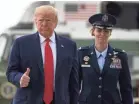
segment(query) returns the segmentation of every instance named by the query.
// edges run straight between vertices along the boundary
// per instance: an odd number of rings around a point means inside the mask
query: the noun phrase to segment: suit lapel
[[[104,74],[109,70],[111,62],[112,62],[112,59],[111,59],[113,55],[113,48],[109,45],[108,44],[108,49],[107,54],[105,60],[104,66],[102,72],[102,74]]]
[[[58,72],[59,72],[61,71],[57,71],[59,70],[59,66],[60,66],[63,58],[62,51],[63,53],[64,45],[62,44],[62,40],[57,34],[56,37],[56,54],[57,52],[56,57],[56,72],[55,76],[57,76]],[[55,34],[56,34],[56,33],[55,32]]]
[[[99,75],[100,73],[100,71],[98,63],[96,54],[94,45],[90,47],[91,49],[90,53],[91,55],[91,65]]]
[[[37,32],[35,36],[34,47],[35,45],[34,50],[34,52],[37,62],[39,68],[42,74],[43,74],[44,70],[43,69],[43,62],[41,49],[40,44],[40,40],[38,32]]]

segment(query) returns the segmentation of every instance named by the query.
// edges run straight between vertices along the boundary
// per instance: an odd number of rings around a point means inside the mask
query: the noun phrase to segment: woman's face
[[[92,35],[95,36],[95,42],[98,43],[103,44],[107,44],[108,42],[108,40],[111,34],[111,30],[109,29],[103,29],[94,27],[92,30]]]

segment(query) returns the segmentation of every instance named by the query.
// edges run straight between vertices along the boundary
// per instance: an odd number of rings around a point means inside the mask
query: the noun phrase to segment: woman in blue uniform
[[[96,14],[92,16],[89,19],[90,24],[92,24],[92,28],[91,32],[93,37],[95,37],[95,41],[93,45],[88,46],[79,48],[78,53],[79,51],[79,58],[80,68],[79,72],[80,76],[81,90],[79,100],[79,104],[133,104],[132,92],[131,79],[130,73],[127,60],[127,56],[126,52],[125,52],[120,49],[116,49],[112,47],[108,44],[108,40],[111,35],[112,31],[112,27],[116,24],[116,18],[113,16],[109,14]]]

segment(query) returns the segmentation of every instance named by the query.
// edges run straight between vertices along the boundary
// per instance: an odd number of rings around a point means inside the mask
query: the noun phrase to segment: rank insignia
[[[93,53],[94,52],[91,52],[91,56]]]
[[[116,55],[119,53],[114,51],[113,50],[113,54]]]
[[[110,56],[113,54],[109,53],[109,57]]]

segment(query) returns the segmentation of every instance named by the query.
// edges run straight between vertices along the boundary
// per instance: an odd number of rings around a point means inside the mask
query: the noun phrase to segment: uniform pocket
[[[112,95],[114,104],[122,104],[120,96],[117,92],[116,92],[112,93]]]
[[[79,100],[77,101],[82,102],[86,102],[87,98],[86,96],[79,96]]]

